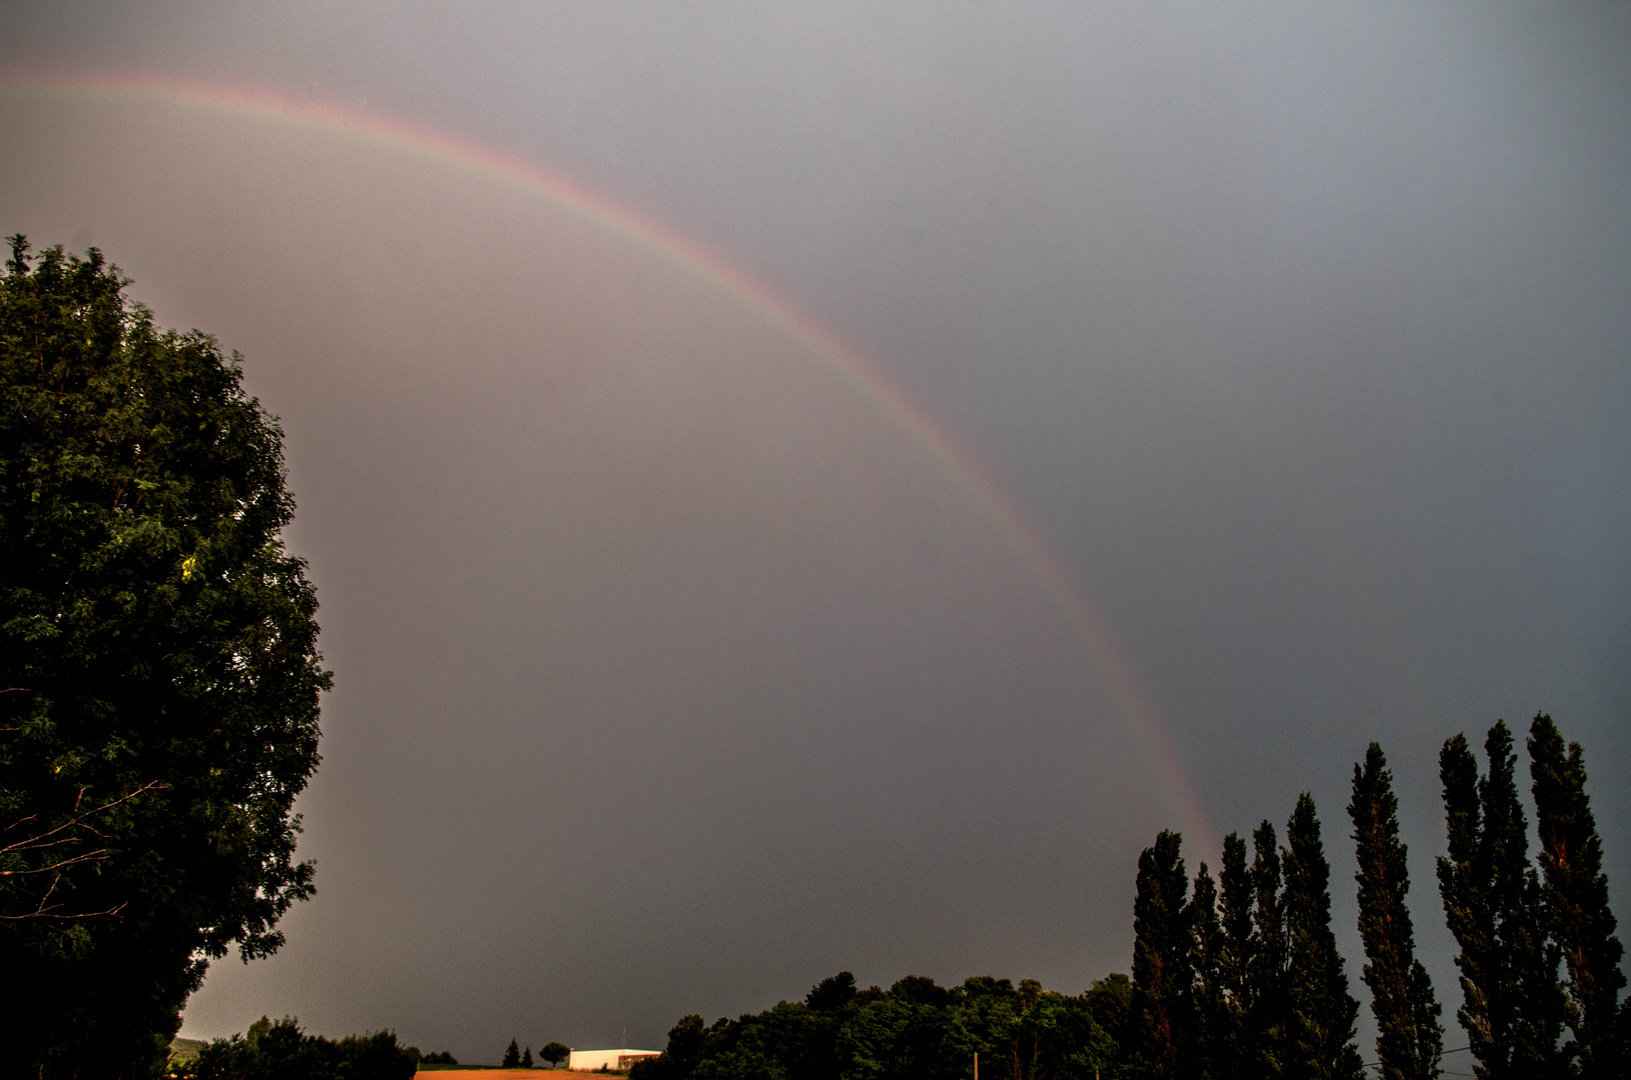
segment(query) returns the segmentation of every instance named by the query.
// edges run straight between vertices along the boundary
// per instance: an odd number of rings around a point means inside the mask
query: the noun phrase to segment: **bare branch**
[[[69,920],[115,915],[126,906],[123,902],[103,910],[86,912],[63,912],[63,904],[51,902],[68,868],[109,858],[108,847],[92,850],[47,857],[42,865],[0,870],[0,881],[5,883],[4,890],[36,901],[33,910],[18,914],[0,914],[0,921],[43,919]],[[147,793],[163,789],[165,785],[153,781],[89,810],[81,810],[88,788],[80,787],[66,821],[56,827],[24,836],[0,848],[0,856],[21,857],[23,853],[47,851],[83,841],[86,834],[99,840],[106,840],[106,835],[87,820]],[[51,884],[36,898],[20,887],[22,878],[51,874]],[[38,814],[27,814],[0,831],[0,836],[13,833],[38,820]]]
[[[20,915],[0,915],[0,921],[18,921],[37,918],[68,920],[117,915],[128,903],[126,901],[109,908],[93,912],[59,913],[60,904],[50,904],[49,901],[61,879],[62,874],[58,873],[50,886],[40,898],[34,910]]]

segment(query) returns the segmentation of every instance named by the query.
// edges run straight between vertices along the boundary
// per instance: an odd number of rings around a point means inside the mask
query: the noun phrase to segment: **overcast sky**
[[[1189,838],[1191,867],[1220,833],[1287,817],[1299,791],[1313,790],[1325,825],[1339,935],[1361,997],[1345,802],[1351,765],[1378,739],[1393,761],[1415,881],[1416,930],[1451,1016],[1458,998],[1430,865],[1443,846],[1435,751],[1447,736],[1549,711],[1584,748],[1617,911],[1631,915],[1631,67],[1631,11],[1621,4],[785,4],[52,2],[0,6],[0,69],[180,79],[339,105],[553,169],[707,249],[852,348],[939,422],[1056,551],[1166,726],[1213,836]],[[311,562],[336,689],[324,709],[324,765],[301,804],[319,893],[285,920],[285,950],[252,966],[220,962],[186,1012],[185,1034],[228,1035],[268,1012],[332,1035],[388,1026],[419,1047],[494,1060],[506,1042],[657,1046],[676,1017],[757,1011],[844,967],[884,986],[905,974],[1032,976],[1068,993],[1130,963],[1133,862],[1161,827],[1187,827],[1116,687],[1002,525],[891,412],[749,304],[613,231],[489,179],[353,138],[155,103],[0,92],[0,230],[108,252],[163,324],[202,328],[244,354],[249,386],[282,421],[299,513],[289,543]]]

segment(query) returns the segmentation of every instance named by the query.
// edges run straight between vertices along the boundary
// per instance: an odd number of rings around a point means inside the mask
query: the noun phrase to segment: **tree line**
[[[289,1016],[275,1022],[263,1016],[243,1034],[211,1041],[192,1059],[172,1061],[166,1073],[170,1080],[392,1080],[409,1080],[418,1069],[422,1056],[416,1048],[399,1044],[394,1032],[387,1030],[334,1040],[302,1031],[297,1021]]]
[[[923,976],[907,976],[888,989],[858,987],[852,973],[845,971],[820,982],[799,1002],[782,1002],[763,1013],[706,1024],[700,1015],[687,1015],[670,1031],[667,1048],[659,1057],[635,1063],[629,1080],[745,1080],[750,1077],[783,1080],[881,1080],[896,1077],[967,1077],[977,1054],[983,1077],[1091,1077],[1115,1063],[1116,1032],[1124,1025],[1132,990],[1124,975],[1103,981],[1087,994],[1072,997],[1044,990],[1038,982],[976,977],[948,989]]]
[[[1388,1080],[1434,1080],[1442,1074],[1445,1032],[1435,987],[1415,954],[1406,848],[1400,834],[1391,772],[1381,747],[1374,742],[1353,772],[1350,803],[1363,970],[1378,1033],[1372,1055],[1362,1055],[1355,1033],[1358,1010],[1331,925],[1330,869],[1314,799],[1299,795],[1282,838],[1266,819],[1245,839],[1235,832],[1225,838],[1216,879],[1204,861],[1190,879],[1179,833],[1164,830],[1138,859],[1131,976],[1112,974],[1076,997],[1044,990],[1038,982],[975,977],[949,988],[912,975],[888,988],[859,989],[848,971],[817,984],[803,1000],[708,1025],[695,1013],[679,1020],[661,1057],[635,1065],[630,1080],[979,1080],[1357,1080],[1371,1069]],[[1490,1080],[1619,1080],[1631,1074],[1631,1012],[1597,828],[1590,809],[1583,755],[1543,712],[1534,719],[1526,743],[1539,850],[1533,860],[1512,732],[1499,720],[1486,736],[1484,772],[1463,734],[1446,741],[1439,758],[1448,844],[1436,868],[1442,908],[1456,945],[1461,1004],[1456,1013],[1478,1077]]]

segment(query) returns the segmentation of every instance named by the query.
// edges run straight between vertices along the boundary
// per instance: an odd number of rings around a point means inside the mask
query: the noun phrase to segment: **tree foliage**
[[[1220,881],[1217,977],[1223,998],[1214,1036],[1212,1056],[1215,1075],[1222,1080],[1246,1080],[1253,1075],[1246,1054],[1246,1019],[1251,1009],[1251,975],[1255,946],[1253,933],[1254,889],[1251,874],[1246,862],[1246,844],[1236,832],[1224,837]]]
[[[1567,1051],[1577,1062],[1579,1075],[1585,1080],[1625,1077],[1628,1066],[1623,1028],[1624,1012],[1618,995],[1627,982],[1620,965],[1623,949],[1615,933],[1617,923],[1609,905],[1607,876],[1603,873],[1601,844],[1585,788],[1586,776],[1581,745],[1572,742],[1567,748],[1551,717],[1543,712],[1534,718],[1528,742],[1544,884],[1544,912],[1567,969],[1567,1022],[1573,1036]]]
[[[1140,1076],[1215,1078],[1236,1077],[1357,1078],[1361,1064],[1353,1036],[1357,1002],[1351,997],[1330,924],[1329,875],[1312,798],[1304,794],[1288,824],[1287,847],[1279,848],[1274,827],[1265,820],[1254,833],[1255,861],[1247,868],[1244,842],[1234,833],[1224,840],[1222,896],[1203,862],[1189,891],[1177,833],[1165,832],[1141,855],[1136,893],[1131,1057]]]
[[[695,1014],[682,1018],[669,1033],[667,1049],[657,1058],[635,1063],[629,1080],[745,1080],[750,1077],[786,1080],[922,1080],[926,1078],[971,1078],[976,1053],[982,1080],[1087,1080],[1113,1077],[1115,1042],[1098,1022],[1087,996],[1069,997],[1044,990],[1038,982],[975,977],[956,987],[943,987],[923,976],[907,976],[886,990],[857,988],[852,974],[845,972],[817,984],[802,1002],[782,1002],[765,1012],[707,1025]]]
[[[1512,735],[1504,723],[1497,720],[1485,740],[1487,771],[1482,778],[1466,738],[1459,734],[1446,741],[1439,756],[1446,820],[1448,854],[1438,859],[1437,872],[1447,924],[1460,949],[1456,958],[1464,1000],[1456,1015],[1468,1035],[1477,1074],[1486,1080],[1566,1076],[1565,1060],[1557,1045],[1564,1017],[1564,1000],[1556,976],[1560,954],[1544,928],[1543,899],[1537,876],[1529,861],[1527,823],[1516,782]]]
[[[1442,1029],[1438,1019],[1441,1011],[1425,968],[1415,959],[1413,926],[1406,900],[1409,888],[1407,849],[1400,839],[1392,775],[1380,746],[1371,742],[1363,766],[1355,764],[1349,810],[1356,847],[1360,935],[1367,959],[1362,976],[1372,995],[1372,1012],[1377,1024],[1378,1069],[1383,1080],[1435,1080],[1441,1073]]]
[[[8,1053],[38,1074],[87,1077],[141,1073],[162,1063],[185,997],[197,986],[207,962],[236,946],[246,960],[279,947],[278,917],[312,892],[312,866],[293,859],[298,822],[290,808],[317,765],[318,698],[329,682],[316,651],[315,597],[301,562],[284,551],[279,534],[292,517],[277,425],[242,388],[239,364],[206,335],[157,330],[148,312],[123,296],[127,281],[93,249],[81,260],[51,248],[35,259],[17,236],[0,285],[0,824],[0,957],[11,984],[30,989],[4,1016]]]
[[[1357,1010],[1331,924],[1330,870],[1314,800],[1304,792],[1286,824],[1285,844],[1267,819],[1251,832],[1252,861],[1239,833],[1226,836],[1217,879],[1204,861],[1189,879],[1179,834],[1165,830],[1140,854],[1135,885],[1133,973],[1105,976],[1077,998],[1046,991],[1036,982],[977,977],[951,988],[911,975],[886,990],[859,987],[849,971],[822,981],[801,1001],[710,1025],[693,1013],[674,1026],[664,1054],[636,1065],[630,1080],[972,1080],[976,1055],[982,1080],[1357,1080],[1366,1074],[1355,1037]],[[1511,734],[1498,722],[1485,742],[1490,768],[1483,778],[1463,736],[1447,741],[1440,756],[1450,851],[1437,865],[1445,912],[1458,945],[1465,1003],[1457,1015],[1470,1033],[1479,1077],[1625,1077],[1625,1033],[1631,1002],[1621,1001],[1620,951],[1601,867],[1601,845],[1585,794],[1583,755],[1542,715],[1532,728],[1530,746],[1547,893],[1528,859],[1525,815],[1515,783]],[[1350,803],[1365,979],[1378,1027],[1378,1074],[1392,1080],[1430,1080],[1442,1075],[1442,1014],[1429,976],[1415,955],[1407,863],[1390,769],[1377,743],[1354,768]],[[1560,955],[1570,955],[1568,999],[1556,975]],[[1565,1015],[1576,1035],[1568,1053],[1558,1045]]]
[[[1190,966],[1192,973],[1191,1037],[1192,1049],[1187,1056],[1194,1073],[1207,1077],[1218,1077],[1226,1054],[1224,1050],[1232,1035],[1229,1019],[1230,1003],[1227,998],[1222,965],[1223,942],[1216,887],[1207,864],[1202,862],[1194,880],[1190,901],[1185,909],[1184,920],[1190,932]]]
[[[1282,866],[1277,834],[1271,822],[1264,819],[1253,832],[1252,884],[1255,893],[1246,1008],[1246,1033],[1243,1050],[1246,1075],[1270,1080],[1284,1075],[1290,1024],[1287,939],[1285,921]]]
[[[1359,1003],[1349,994],[1347,979],[1330,924],[1329,867],[1325,859],[1318,818],[1312,797],[1306,792],[1300,796],[1287,827],[1287,848],[1282,857],[1285,870],[1285,912],[1288,946],[1291,1025],[1286,1075],[1311,1080],[1356,1080],[1363,1072],[1353,1033]]]
[[[1152,1078],[1178,1077],[1188,1071],[1191,1028],[1193,958],[1190,919],[1193,911],[1187,907],[1188,881],[1181,853],[1182,836],[1165,830],[1139,857],[1134,906],[1134,950],[1132,966],[1135,1051],[1144,1070]]]
[[[335,1040],[305,1033],[294,1018],[287,1017],[275,1022],[263,1016],[242,1036],[214,1040],[193,1060],[188,1080],[410,1080],[422,1059],[417,1049],[400,1045],[394,1032],[387,1030]]]

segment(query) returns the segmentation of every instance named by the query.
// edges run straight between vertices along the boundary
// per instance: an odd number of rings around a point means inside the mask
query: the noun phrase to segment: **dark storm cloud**
[[[890,6],[318,5],[11,5],[0,18],[4,61],[153,71],[314,94],[453,131],[564,170],[719,250],[882,364],[987,463],[1063,552],[1170,723],[1214,820],[1225,830],[1284,816],[1304,786],[1321,801],[1343,928],[1351,925],[1342,804],[1349,765],[1378,737],[1398,772],[1421,930],[1445,996],[1453,989],[1428,861],[1439,848],[1433,753],[1444,736],[1548,708],[1586,748],[1618,903],[1631,885],[1627,736],[1631,502],[1627,14],[1611,5],[1258,7]],[[339,687],[328,708],[327,763],[305,804],[323,893],[291,918],[284,956],[211,975],[187,1022],[213,1033],[287,1010],[330,1032],[389,1023],[415,1042],[489,1055],[507,1038],[653,1042],[678,1012],[756,1009],[842,966],[883,982],[905,973],[1037,975],[1068,990],[1127,961],[1132,858],[1169,813],[1136,744],[1045,594],[961,494],[858,396],[746,313],[637,253],[479,182],[322,140],[150,109],[101,110],[6,102],[0,217],[42,240],[96,241],[129,270],[164,322],[207,327],[247,354],[252,384],[285,420],[301,516],[291,542],[312,558]]]

